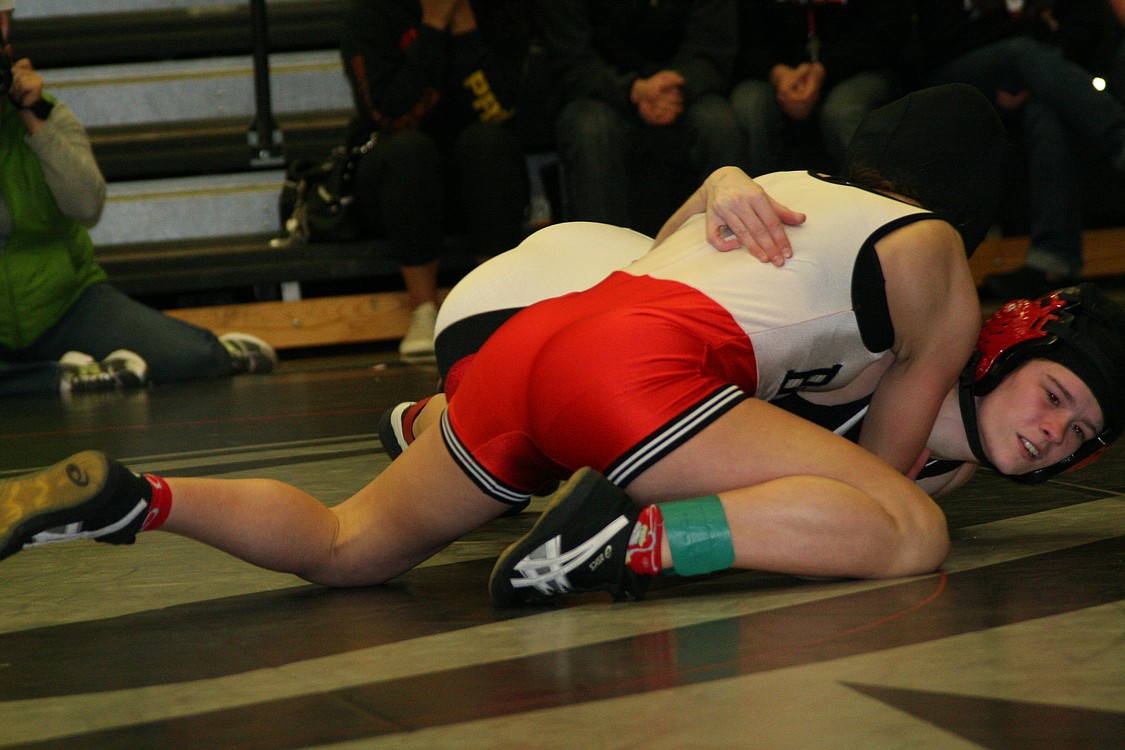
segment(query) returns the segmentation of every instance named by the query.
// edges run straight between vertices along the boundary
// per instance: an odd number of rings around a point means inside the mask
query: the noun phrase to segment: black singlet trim
[[[910,224],[934,218],[933,213],[911,214],[889,222],[878,229],[869,236],[857,254],[853,268],[851,283],[852,304],[863,343],[869,351],[878,353],[889,350],[894,343],[895,333],[886,296],[885,279],[876,247],[877,242],[892,232]]]
[[[863,419],[855,420],[856,416],[869,406],[871,397],[869,396],[844,404],[819,404],[811,402],[796,393],[770,402],[789,412],[843,436],[853,442],[858,442],[863,423]],[[956,460],[940,459],[930,459],[916,477],[920,479],[945,475],[960,468],[965,462]],[[841,434],[839,429],[851,422],[851,427]]]
[[[857,442],[862,425],[862,419],[856,421],[855,417],[869,407],[871,397],[867,396],[848,403],[838,404],[821,404],[812,402],[797,393],[793,393],[781,398],[775,399],[771,403],[793,414],[845,437],[853,442]],[[843,433],[837,432],[840,428],[852,422],[852,427]]]
[[[894,341],[894,330],[885,293],[885,279],[875,247],[876,243],[888,234],[907,225],[924,220],[939,220],[949,222],[947,218],[930,210],[915,206],[907,201],[851,182],[843,178],[810,170],[808,174],[816,179],[832,184],[854,188],[917,208],[919,213],[909,214],[889,222],[878,229],[866,240],[857,255],[852,274],[852,302],[862,340],[866,348],[872,352],[882,352],[890,349]]]
[[[927,462],[917,476],[917,479],[921,479],[944,475],[950,473],[959,469],[966,462],[944,459],[934,459]]]
[[[435,339],[435,353],[440,376],[443,382],[447,377],[451,368],[464,357],[477,353],[487,340],[509,319],[525,308],[515,307],[482,312],[454,322],[442,330]]]

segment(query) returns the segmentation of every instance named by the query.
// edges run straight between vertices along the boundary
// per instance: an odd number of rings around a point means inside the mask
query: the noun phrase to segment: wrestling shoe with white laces
[[[96,451],[85,451],[38,472],[0,481],[0,560],[23,549],[48,543],[84,539],[93,539],[114,544],[131,544],[146,519],[151,499],[151,489],[147,480],[134,474],[119,463]]]
[[[622,490],[591,468],[583,468],[560,486],[531,530],[502,553],[490,575],[489,590],[493,602],[499,606],[545,602],[560,594],[570,592],[607,591],[617,600],[641,599],[649,579],[628,569],[625,562],[630,535],[641,511]]]

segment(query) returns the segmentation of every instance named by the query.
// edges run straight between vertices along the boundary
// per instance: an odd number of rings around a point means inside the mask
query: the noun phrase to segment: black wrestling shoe
[[[641,599],[649,577],[636,575],[626,567],[625,560],[630,535],[640,512],[625,492],[611,483],[593,469],[585,468],[577,472],[555,492],[547,507],[531,530],[502,553],[492,571],[489,583],[490,596],[496,605],[503,606],[544,602],[559,594],[570,592],[609,591],[616,600]]]
[[[406,413],[417,402],[407,401],[400,403],[383,413],[378,426],[378,433],[384,449],[391,460],[395,459],[409,446],[409,441],[404,431],[403,419]]]
[[[151,499],[151,490],[146,480],[135,475],[119,463],[96,451],[85,451],[38,472],[0,481],[0,560],[25,548],[53,542],[88,539],[117,544],[131,544],[144,522]]]

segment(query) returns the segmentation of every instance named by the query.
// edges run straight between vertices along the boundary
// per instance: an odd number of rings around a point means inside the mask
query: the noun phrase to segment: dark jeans
[[[529,194],[525,156],[517,138],[501,125],[477,122],[461,130],[450,145],[444,148],[428,134],[420,131],[403,131],[381,135],[375,147],[359,164],[355,193],[365,234],[386,238],[401,266],[425,265],[438,257],[444,234],[453,231],[465,231],[475,254],[491,256],[515,246],[520,241]]]
[[[1119,165],[1125,149],[1125,111],[1112,95],[1093,89],[1090,73],[1065,58],[1057,47],[1024,37],[1016,37],[983,46],[936,70],[932,78],[933,83],[962,82],[975,86],[995,103],[996,91],[1029,92],[1028,102],[1018,112],[1027,145],[1031,200],[1031,244],[1027,264],[1045,272],[1079,276],[1082,269],[1082,233],[1080,172],[1077,148],[1081,146],[1102,149],[1110,163]]]
[[[677,151],[661,155],[678,165],[685,163],[696,186],[712,170],[728,165],[742,165],[745,161],[745,141],[729,102],[715,93],[700,97],[688,107],[677,123],[664,127],[647,126],[635,113],[627,114],[600,100],[581,99],[570,102],[562,110],[556,123],[556,136],[566,175],[566,219],[602,222],[622,226],[631,226],[630,195],[639,147],[654,139],[645,137],[648,130]]]
[[[132,299],[107,283],[91,285],[57,323],[26,349],[16,352],[0,346],[0,395],[47,393],[58,389],[60,372],[57,362],[67,351],[80,351],[100,360],[118,348],[134,351],[147,362],[153,383],[173,382],[232,375],[231,357],[225,347],[211,332],[163,314]]]
[[[870,70],[841,81],[827,91],[820,106],[813,116],[819,127],[824,148],[835,172],[842,173],[845,167],[847,145],[865,116],[871,111],[891,101],[901,93],[902,85],[897,75],[888,71]],[[753,176],[782,169],[781,154],[785,128],[791,122],[777,102],[776,91],[771,83],[763,79],[747,79],[737,84],[731,92],[731,103],[747,138],[748,158],[745,170]]]

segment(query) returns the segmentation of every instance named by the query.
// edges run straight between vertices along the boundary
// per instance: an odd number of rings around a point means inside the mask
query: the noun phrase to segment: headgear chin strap
[[[958,388],[961,414],[968,444],[973,455],[981,465],[990,468],[995,468],[986,456],[981,442],[977,417],[976,400],[974,389],[976,371],[983,354],[977,350],[960,375]]]

